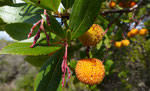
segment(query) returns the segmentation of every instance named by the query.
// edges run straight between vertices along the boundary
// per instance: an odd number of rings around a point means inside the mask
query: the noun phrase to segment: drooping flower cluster
[[[41,23],[41,24],[38,31],[35,36],[34,39],[33,44],[30,46],[31,48],[35,46],[36,43],[40,36],[41,31],[43,30],[44,34],[45,32],[46,38],[48,45],[50,45],[49,42],[49,37],[44,28],[44,21],[45,20],[41,19],[36,23],[35,23],[33,27],[31,29],[29,35],[28,33],[28,38],[30,38],[36,26]],[[47,13],[46,14],[46,10],[44,10],[44,15],[46,15],[46,18],[48,26],[50,26],[49,17]]]

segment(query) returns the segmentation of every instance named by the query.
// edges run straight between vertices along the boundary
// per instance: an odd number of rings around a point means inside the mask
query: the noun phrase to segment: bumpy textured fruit
[[[130,42],[129,40],[125,39],[121,41],[121,45],[124,46],[129,46]]]
[[[115,42],[114,46],[117,48],[120,48],[121,46],[121,42]]]
[[[137,29],[131,29],[130,33],[131,31],[131,36],[134,36],[138,34],[139,30]]]
[[[75,69],[76,76],[78,79],[80,81],[85,84],[93,85],[101,83],[101,82],[103,79],[105,75],[105,69],[103,64],[100,60],[95,58],[90,58],[92,59],[82,59],[78,61]]]
[[[116,4],[116,2],[112,1],[109,3],[109,7],[111,8],[115,8]]]
[[[79,40],[86,46],[91,46],[95,45],[101,41],[103,36],[103,31],[102,27],[97,24],[93,24],[90,28],[89,30],[79,37]]]
[[[139,31],[139,35],[144,36],[148,34],[148,30],[146,29],[142,29]]]

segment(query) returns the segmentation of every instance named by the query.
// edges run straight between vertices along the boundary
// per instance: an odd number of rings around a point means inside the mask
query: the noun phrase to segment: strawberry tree
[[[95,72],[100,73],[95,77],[100,76],[102,71],[102,76],[106,75],[110,75],[111,68],[115,62],[112,59],[113,53],[119,48],[124,47],[128,47],[132,41],[129,36],[130,29],[135,29],[143,20],[149,16],[149,6],[148,1],[142,0],[105,0],[107,1],[101,0],[22,0],[26,3],[15,4],[12,0],[0,0],[0,27],[1,31],[6,31],[14,40],[16,42],[5,47],[0,50],[0,54],[26,55],[25,60],[37,67],[41,67],[41,68],[35,80],[34,89],[36,91],[47,91],[51,90],[53,91],[62,89],[66,83],[66,79],[77,76],[71,73],[75,72],[77,60],[83,59],[84,60],[89,60],[92,58],[102,62],[101,66],[97,68]],[[149,31],[148,33],[149,26],[146,20],[144,27],[140,26],[140,27],[136,32],[136,34],[140,33],[142,36],[146,36],[148,39]],[[89,65],[93,65],[88,70],[94,69],[93,64],[86,62],[88,63],[81,63],[84,68]],[[93,75],[97,74],[89,71],[87,78],[90,79],[94,79]],[[84,83],[88,84],[88,82],[83,82],[84,78],[85,77],[77,77],[83,79],[79,80]],[[112,9],[109,2],[113,2],[115,4]],[[101,77],[100,81],[94,83],[99,84],[104,79]],[[61,3],[64,8],[58,10]],[[101,70],[104,64],[105,69]],[[80,66],[77,72],[81,73],[80,72]],[[81,67],[81,71],[83,74],[83,71]],[[94,61],[90,61],[93,63]]]

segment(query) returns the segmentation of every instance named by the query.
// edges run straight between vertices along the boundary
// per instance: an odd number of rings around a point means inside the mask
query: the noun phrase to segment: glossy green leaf
[[[8,5],[13,4],[13,0],[0,0],[0,6]]]
[[[33,86],[35,86],[34,91],[56,91],[56,90],[58,87],[60,83],[61,77],[62,77],[61,64],[63,59],[64,53],[64,48],[58,51],[48,59],[41,69],[37,76],[35,81],[35,85]]]
[[[29,38],[27,37],[29,32],[30,32],[30,30],[33,25],[32,24],[22,23],[15,23],[13,24],[9,24],[5,25],[4,30],[5,28],[5,30],[13,39],[18,40],[23,40]],[[35,31],[36,33],[38,29],[36,27]],[[35,33],[32,34],[32,35],[33,36]]]
[[[75,0],[61,0],[62,3],[65,9],[67,9],[71,7],[72,7],[73,4]]]
[[[13,4],[15,5],[4,6],[0,7],[0,17],[2,20],[4,22],[8,24],[13,23],[28,23],[32,24],[36,22],[40,19],[41,19],[40,13],[43,13],[43,10],[34,6],[25,4]]]
[[[0,54],[11,54],[26,55],[36,55],[34,56],[39,55],[45,55],[55,51],[61,48],[60,46],[53,46],[55,45],[47,46],[45,44],[45,47],[42,43],[40,46],[40,44],[34,47],[35,48],[31,48],[29,47],[33,44],[31,43],[14,43],[12,44],[11,44],[3,48],[2,49],[0,52]]]
[[[47,26],[46,24],[45,29],[47,30],[54,33],[55,34],[63,38],[65,38],[65,32],[62,28],[59,22],[52,16],[48,17],[50,18],[50,26]]]
[[[107,60],[105,63],[105,67],[106,75],[108,75],[110,70],[114,63],[112,60]]]
[[[72,32],[72,39],[78,38],[81,35],[89,29],[90,27],[94,22],[99,13],[100,8],[103,0],[75,0],[71,14],[70,18],[69,27]]]
[[[30,3],[30,5],[32,1],[35,5],[36,5],[45,9],[49,9],[50,10],[58,12],[57,11],[60,4],[61,0],[22,0],[26,2],[26,3]]]
[[[61,64],[63,59],[62,59],[64,55],[64,48],[62,48],[62,49],[58,51],[49,58],[41,69],[41,70],[37,76],[35,83],[35,91],[56,91],[57,88],[57,91],[59,91],[61,87],[60,83],[61,81],[62,73],[61,68]],[[68,47],[68,59],[70,59],[72,55],[73,55],[75,51],[79,50],[82,46],[82,44],[78,44],[73,46]]]
[[[34,66],[39,67],[43,66],[44,62],[47,60],[49,60],[47,59],[51,56],[47,55],[42,55],[40,56],[27,56],[25,59],[26,61],[30,63],[30,64]]]

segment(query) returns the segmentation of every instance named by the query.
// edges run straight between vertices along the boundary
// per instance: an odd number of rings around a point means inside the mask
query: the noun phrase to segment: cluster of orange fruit
[[[100,59],[93,58],[90,58],[86,59],[82,59],[78,61],[76,66],[75,69],[76,76],[80,82],[81,81],[83,83],[91,85],[93,85],[101,83],[104,78],[105,74],[105,69],[103,64],[104,63],[99,60]],[[93,24],[90,28],[89,30],[79,37],[80,42],[84,44],[82,45],[88,46],[92,46],[97,44],[102,40],[104,31],[102,27],[101,26],[97,24]],[[148,30],[146,29],[141,29],[140,31],[137,29],[132,29],[127,35],[128,37],[132,37],[138,34],[143,36],[147,34],[148,34]],[[124,40],[115,42],[114,46],[117,48],[119,48],[125,46],[129,46],[130,42],[129,40],[125,39]]]
[[[130,8],[134,6],[135,4],[136,6],[136,2],[134,1],[130,1],[126,2],[124,1],[120,1],[119,4],[120,7],[125,8]],[[115,1],[111,1],[109,4],[110,9],[111,8],[115,8],[116,6],[116,2]]]
[[[127,35],[129,38],[132,37],[136,36],[138,34],[141,36],[146,36],[148,34],[148,30],[144,28],[140,30],[139,30],[135,28],[133,29],[131,29],[127,34]],[[121,48],[123,46],[129,46],[130,42],[130,41],[126,39],[124,40],[115,42],[114,46],[117,48]]]
[[[120,48],[124,46],[125,47],[129,46],[130,42],[129,40],[125,39],[121,41],[116,41],[114,45],[116,48]]]
[[[75,69],[76,76],[79,81],[85,84],[93,85],[101,83],[105,75],[105,69],[103,64],[104,63],[99,60],[100,59],[93,58],[90,58],[86,59],[80,59],[77,63]],[[98,44],[102,39],[103,35],[103,31],[102,27],[97,24],[93,24],[90,28],[89,30],[79,37],[80,42],[84,44],[82,45],[88,46],[92,46]]]
[[[140,30],[139,30],[135,28],[133,29],[131,29],[131,31],[127,33],[127,36],[130,37],[128,38],[133,37],[138,34],[141,36],[146,36],[148,34],[148,30],[144,28]]]

